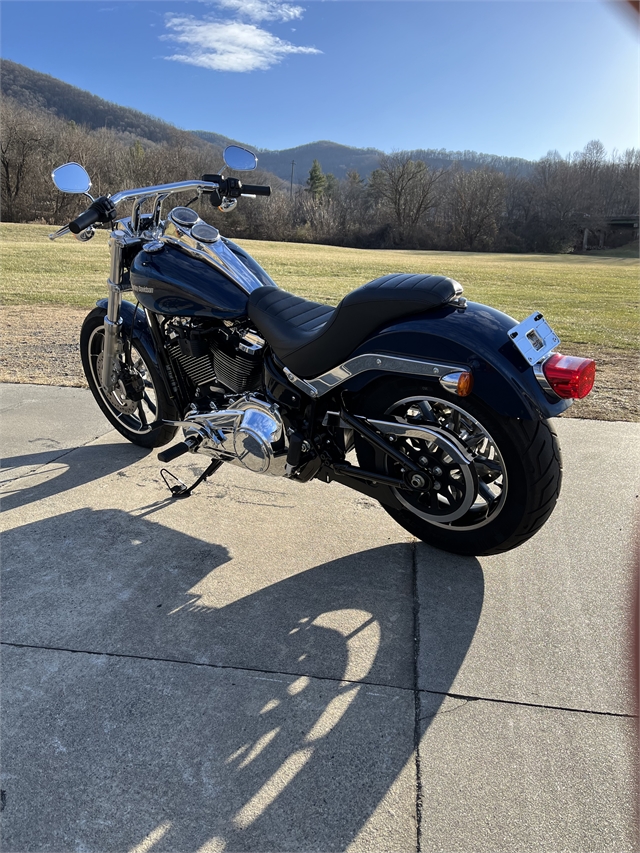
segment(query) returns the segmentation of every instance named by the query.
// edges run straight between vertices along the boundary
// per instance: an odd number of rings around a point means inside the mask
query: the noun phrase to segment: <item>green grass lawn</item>
[[[374,278],[392,272],[419,272],[448,275],[463,284],[466,298],[489,304],[521,320],[534,310],[541,310],[563,342],[633,350],[639,349],[640,301],[639,275],[640,263],[637,255],[608,253],[581,255],[525,255],[348,249],[306,244],[291,244],[256,241],[240,241],[282,288],[317,301],[335,304],[349,291]],[[7,305],[47,304],[90,308],[98,298],[105,296],[109,262],[106,232],[98,232],[92,241],[83,245],[70,236],[51,243],[46,236],[54,229],[48,226],[11,224],[0,224],[0,300]]]

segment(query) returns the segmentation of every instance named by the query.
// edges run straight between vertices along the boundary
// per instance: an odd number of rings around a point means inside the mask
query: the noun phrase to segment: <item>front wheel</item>
[[[504,552],[522,544],[539,530],[552,512],[560,492],[562,468],[557,436],[548,421],[501,417],[478,400],[453,396],[431,385],[412,382],[387,384],[365,393],[357,403],[357,414],[429,428],[444,437],[440,442],[420,437],[419,429],[410,437],[398,437],[393,444],[424,471],[424,490],[395,489],[394,493],[403,509],[384,508],[401,526],[418,538],[440,549],[460,554],[480,556]],[[356,437],[356,450],[361,467],[403,479],[402,466],[360,437]]]
[[[104,318],[107,312],[101,308],[95,308],[86,318],[81,329],[80,346],[83,369],[94,398],[113,427],[132,443],[148,448],[158,447],[168,443],[176,433],[176,428],[164,423],[165,420],[177,420],[180,416],[168,399],[162,381],[148,347],[138,336],[128,339],[129,330],[123,331],[125,352],[121,357],[122,365],[120,378],[113,391],[107,391],[102,384],[102,371],[104,340]]]

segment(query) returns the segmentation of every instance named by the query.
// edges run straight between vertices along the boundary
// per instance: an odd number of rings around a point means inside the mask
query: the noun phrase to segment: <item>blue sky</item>
[[[418,148],[464,149],[536,159],[555,148],[563,155],[582,148],[590,139],[599,138],[608,150],[638,147],[640,105],[638,27],[620,5],[602,0],[445,0],[293,0],[209,0],[200,3],[183,0],[70,0],[2,0],[1,7],[1,55],[115,102],[138,109],[184,128],[215,131],[262,148],[280,149],[321,139],[389,151]]]

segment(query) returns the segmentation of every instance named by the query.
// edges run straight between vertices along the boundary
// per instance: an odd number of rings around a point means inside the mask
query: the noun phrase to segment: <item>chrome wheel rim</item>
[[[145,434],[152,430],[158,418],[158,398],[156,389],[147,366],[142,355],[133,343],[130,351],[129,370],[141,377],[144,387],[143,398],[139,401],[129,400],[123,380],[119,381],[113,391],[107,392],[102,383],[102,373],[104,338],[104,328],[99,326],[92,333],[89,340],[89,359],[92,379],[104,402],[109,408],[113,415],[127,430],[139,434]],[[120,357],[124,366],[124,357]]]
[[[393,490],[399,502],[417,516],[438,527],[460,531],[477,529],[491,523],[503,509],[508,492],[508,480],[505,462],[494,439],[482,424],[465,410],[448,401],[428,396],[406,397],[393,404],[384,414],[405,423],[438,428],[446,432],[472,456],[471,465],[475,486],[473,495],[469,493],[469,480],[456,473],[456,468],[442,451],[427,442],[410,439],[401,441],[406,453],[415,461],[427,459],[429,463],[424,466],[430,477],[432,488],[421,492],[410,492],[398,489]],[[440,485],[440,491],[434,488],[435,483]]]

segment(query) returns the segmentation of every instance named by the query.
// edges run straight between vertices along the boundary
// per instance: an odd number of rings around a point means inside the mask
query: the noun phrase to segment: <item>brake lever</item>
[[[80,242],[86,242],[93,238],[95,234],[95,230],[94,226],[88,226],[85,230],[73,236]],[[48,235],[49,239],[53,241],[67,234],[72,233],[68,225],[55,232]]]
[[[68,225],[61,228],[56,232],[49,234],[48,238],[53,241],[67,234],[71,233],[69,226]]]

